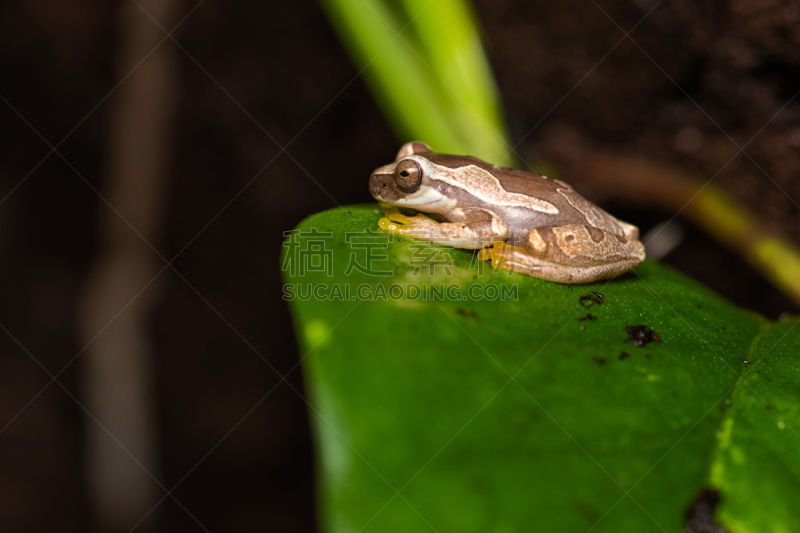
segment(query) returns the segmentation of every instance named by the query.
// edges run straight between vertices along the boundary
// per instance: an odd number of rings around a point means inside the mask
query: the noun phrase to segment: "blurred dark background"
[[[316,2],[184,1],[8,0],[0,4],[0,292],[0,430],[0,531],[185,531],[315,531],[313,456],[301,372],[295,368],[298,356],[288,309],[282,300],[279,254],[284,233],[310,214],[338,205],[371,201],[365,183],[372,169],[390,161],[402,140],[395,138]],[[800,7],[789,0],[694,2],[687,0],[600,0],[609,18],[591,1],[480,0],[476,4],[514,138],[526,160],[548,163],[586,195],[646,231],[674,215],[572,173],[571,150],[599,149],[641,157],[708,181],[742,146],[768,124],[746,148],[753,160],[739,154],[714,179],[771,231],[800,245],[800,132],[800,100],[790,100],[800,88]],[[91,361],[116,348],[146,353],[141,368],[128,370],[147,385],[151,430],[140,461],[149,471],[136,512],[117,521],[103,516],[103,493],[95,488],[96,446],[129,449],[116,459],[139,471],[136,437],[118,436]],[[736,255],[679,217],[683,240],[664,260],[739,304],[774,318],[799,309]],[[116,330],[132,312],[131,327],[146,340]],[[170,30],[196,7],[169,40],[155,22]],[[169,8],[153,20],[145,13],[163,5]],[[655,6],[631,35],[639,46],[623,37]],[[163,96],[163,105],[147,107],[153,94]],[[152,514],[150,508],[178,483]]]

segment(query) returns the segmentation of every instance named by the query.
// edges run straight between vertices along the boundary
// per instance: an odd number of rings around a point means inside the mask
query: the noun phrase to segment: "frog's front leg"
[[[414,216],[407,216],[394,209],[387,210],[385,218],[380,219],[379,226],[385,230],[400,234],[432,241],[443,245],[466,249],[479,249],[505,240],[508,235],[508,228],[504,222],[492,213],[483,209],[473,208],[471,209],[455,209],[445,214],[451,222],[440,223],[421,213]]]
[[[525,248],[503,245],[481,251],[481,259],[491,259],[494,266],[528,274],[534,277],[560,283],[589,283],[618,276],[640,265],[645,257],[644,247],[640,241],[626,238],[591,226],[573,225],[534,228],[528,232]]]

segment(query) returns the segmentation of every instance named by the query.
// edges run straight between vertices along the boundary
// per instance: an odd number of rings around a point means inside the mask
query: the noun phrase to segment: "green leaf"
[[[673,270],[650,262],[614,281],[570,287],[492,270],[472,253],[399,238],[378,230],[378,206],[364,205],[326,211],[305,220],[286,244],[284,263],[286,287],[298,335],[318,453],[322,530],[336,533],[361,531],[558,532],[686,532],[686,513],[702,488],[720,491],[717,521],[735,533],[800,531],[800,341],[797,317],[775,323],[733,306],[709,290]],[[629,341],[626,326],[647,325],[662,339],[637,348]],[[445,287],[443,299],[401,298],[400,291],[421,287]]]
[[[514,161],[499,95],[489,63],[484,51],[477,22],[469,3],[464,0],[402,0],[398,2],[379,0],[320,0],[354,62],[366,79],[373,95],[400,139],[404,142],[416,140],[428,143],[444,153],[470,154],[491,161]]]

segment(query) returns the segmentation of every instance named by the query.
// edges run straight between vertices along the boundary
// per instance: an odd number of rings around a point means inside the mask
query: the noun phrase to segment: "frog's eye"
[[[421,183],[422,173],[421,169],[418,163],[410,159],[401,161],[397,166],[395,170],[395,184],[403,191],[409,193],[416,191]]]

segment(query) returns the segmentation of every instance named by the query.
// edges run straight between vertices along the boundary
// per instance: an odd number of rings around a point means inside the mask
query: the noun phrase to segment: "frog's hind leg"
[[[613,233],[590,226],[574,225],[535,228],[529,231],[524,248],[506,245],[502,245],[480,251],[479,258],[490,259],[494,266],[526,274],[538,278],[560,283],[589,283],[618,276],[640,265],[645,257],[644,246],[637,240],[628,240]]]

